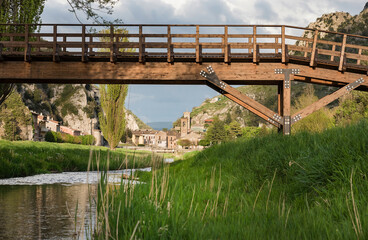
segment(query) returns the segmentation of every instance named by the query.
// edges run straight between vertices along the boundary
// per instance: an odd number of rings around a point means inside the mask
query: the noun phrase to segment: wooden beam
[[[266,116],[267,116],[267,121],[271,122],[272,121],[273,121],[279,124],[282,124],[282,119],[278,114],[251,98],[245,95],[238,90],[232,87],[226,83],[220,80],[219,79],[216,74],[213,70],[211,66],[207,67],[208,73],[201,71],[201,76],[207,79],[208,83],[213,85],[220,89],[224,94],[226,93],[231,95],[237,99],[242,102]]]
[[[362,83],[366,81],[362,78],[359,79],[341,88],[333,93],[322,98],[321,99],[302,110],[293,115],[291,121],[292,124],[311,114],[316,111],[317,111],[328,104],[342,96],[350,92],[362,84]]]
[[[341,50],[340,59],[339,66],[338,70],[340,71],[344,71],[344,67],[346,64],[345,52],[346,44],[347,36],[345,33],[343,36],[343,40]]]

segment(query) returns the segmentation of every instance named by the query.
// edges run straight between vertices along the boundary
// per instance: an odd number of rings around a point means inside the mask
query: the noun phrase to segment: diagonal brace
[[[239,105],[241,105],[262,118],[274,125],[278,126],[282,124],[282,117],[273,111],[264,106],[251,98],[243,94],[239,91],[226,83],[220,80],[219,79],[214,71],[211,66],[207,67],[208,73],[204,71],[201,71],[200,75],[205,78],[206,78],[209,84],[212,88],[236,102],[243,102]]]
[[[344,95],[348,93],[362,84],[365,80],[362,78],[359,79],[341,88],[333,93],[322,98],[321,99],[302,110],[293,115],[291,119],[291,124],[293,124],[298,121],[302,119],[325,106],[335,100]]]

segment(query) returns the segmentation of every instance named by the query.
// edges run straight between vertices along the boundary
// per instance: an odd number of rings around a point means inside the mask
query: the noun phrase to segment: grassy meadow
[[[102,178],[98,193],[97,204],[97,225],[91,238],[98,239],[368,239],[368,121],[363,121],[358,124],[342,128],[334,128],[318,134],[300,133],[287,137],[276,134],[247,140],[243,139],[218,145],[197,153],[188,155],[185,160],[175,162],[168,167],[155,168],[151,173],[139,173],[138,177],[146,184],[111,186],[106,185],[106,177]]]
[[[91,170],[96,170],[96,164],[98,160],[105,161],[109,158],[109,169],[120,169],[124,166],[130,168],[134,167],[138,168],[147,167],[151,165],[152,152],[148,151],[139,151],[123,149],[119,148],[113,151],[109,150],[105,147],[87,146],[74,144],[25,141],[15,141],[15,142],[0,140],[0,178],[4,178],[26,176],[43,173],[69,171],[86,171],[88,166],[89,159],[92,158]]]

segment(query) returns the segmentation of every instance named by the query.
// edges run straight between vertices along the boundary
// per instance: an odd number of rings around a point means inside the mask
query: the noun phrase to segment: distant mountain
[[[171,129],[172,127],[172,122],[151,122],[146,124],[148,125],[154,129],[157,130],[162,130],[164,128]]]

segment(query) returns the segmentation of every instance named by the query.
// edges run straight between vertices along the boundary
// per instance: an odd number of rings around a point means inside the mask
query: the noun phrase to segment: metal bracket
[[[275,69],[275,74],[284,74],[285,78],[284,79],[284,88],[290,88],[290,74],[299,74],[300,72],[300,70],[298,69]]]
[[[301,115],[299,114],[297,115],[293,118],[291,120],[291,124],[293,124],[298,121],[302,119]]]
[[[282,117],[277,114],[274,114],[273,119],[277,121],[277,122],[281,122],[282,121]]]
[[[291,124],[290,117],[291,116],[284,116],[284,135],[290,135]]]
[[[207,66],[208,73],[202,70],[200,73],[201,76],[207,79],[214,84],[224,90],[226,89],[227,84],[219,80],[218,76],[216,74],[211,66],[209,66],[208,68]]]
[[[354,89],[360,85],[360,84],[364,82],[364,79],[363,78],[359,78],[359,79],[351,83],[346,86],[345,87],[348,92]]]

